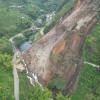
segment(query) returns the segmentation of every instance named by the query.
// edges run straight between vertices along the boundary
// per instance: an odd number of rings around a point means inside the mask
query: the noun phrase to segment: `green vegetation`
[[[14,84],[13,80],[13,76],[12,71],[13,73],[12,66],[12,56],[5,54],[0,54],[0,100],[14,100],[14,86],[13,82]]]
[[[21,60],[17,63],[20,64],[24,65],[24,62]]]
[[[39,8],[35,6],[35,7],[32,8],[28,10],[28,14],[32,19],[36,20],[41,14],[40,9]]]
[[[0,66],[4,68],[4,69],[9,71],[10,70],[12,69],[12,56],[5,54],[0,54]]]
[[[64,80],[61,78],[55,78],[57,79],[50,80],[48,84],[48,88],[50,89],[54,89],[55,88],[59,90],[64,90],[66,88],[66,84],[65,80]]]
[[[97,24],[97,25],[95,29],[93,30],[92,34],[88,35],[88,36],[85,42],[83,50],[83,56],[84,60],[85,60],[92,63],[99,65],[100,65],[100,54],[99,56],[100,52],[100,22],[98,23]]]
[[[24,15],[17,11],[15,10],[14,12],[12,9],[8,11],[4,8],[0,8],[0,37],[4,37],[9,38],[12,36],[13,36],[18,33],[24,30],[25,29],[30,27],[31,23],[26,15]],[[25,17],[22,21],[21,17],[24,16]]]
[[[34,1],[37,6],[39,6],[39,7],[47,12],[52,12],[57,10],[60,5],[61,5],[64,0],[36,0]],[[51,6],[52,6],[52,7],[51,8]]]
[[[0,38],[0,53],[2,54],[6,53],[12,55],[13,55],[13,49],[11,48],[11,44],[7,39],[3,37],[4,38]]]
[[[11,47],[11,44],[8,39],[9,39],[13,36],[24,31],[24,37],[18,37],[14,38],[15,47],[20,48],[21,44],[24,42],[25,38],[29,38],[31,34],[32,35],[37,34],[33,37],[33,41],[37,41],[42,36],[40,32],[37,33],[37,31],[27,31],[27,29],[31,27],[33,24],[37,26],[37,27],[41,27],[45,25],[46,23],[46,14],[52,12],[56,10],[59,5],[62,5],[63,0],[34,0],[36,1],[28,0],[1,0],[0,3],[0,100],[14,100],[14,89],[13,74],[12,61],[13,51]],[[52,97],[52,93],[50,90],[46,89],[43,90],[39,85],[37,85],[33,87],[30,83],[26,76],[22,75],[22,73],[19,73],[20,85],[20,100],[48,100]],[[36,19],[40,17],[43,21],[42,25],[38,23],[37,24]],[[57,100],[63,95],[59,94],[60,96],[57,97]],[[23,62],[21,61],[17,62],[19,63],[19,64]],[[65,88],[61,86],[60,89],[61,89]],[[65,82],[60,80],[62,83]],[[52,9],[51,7],[52,4]],[[57,81],[59,82],[59,80]]]
[[[76,23],[78,22],[75,22],[73,28],[74,30],[76,28],[78,24]]]
[[[78,82],[78,87],[72,97],[72,100],[100,100],[100,71],[96,68],[92,68],[94,67],[87,64],[82,64],[82,68],[80,74]],[[83,49],[83,56],[84,60],[97,65],[100,65],[100,54],[99,56],[100,52],[100,23],[99,21],[96,27],[90,35],[89,34],[85,42]]]
[[[45,88],[44,90],[43,87],[42,87],[37,84],[34,86],[30,84],[29,80],[26,75],[23,75],[23,74],[19,72],[19,80],[20,88],[19,92],[20,90],[19,95],[19,99],[22,100],[34,100],[32,99],[37,100],[49,100],[52,96],[52,92],[49,90]]]
[[[39,32],[41,31],[38,31],[37,34],[33,35],[35,36],[30,37],[31,41],[34,42],[38,41],[42,36],[43,35]]]
[[[22,100],[34,100],[32,99],[37,100],[51,100],[53,97],[52,92],[46,88],[42,89],[44,88],[42,87],[37,84],[34,85],[36,86],[31,85],[28,78],[27,79],[26,75],[22,74],[24,73],[19,72],[19,76],[20,88],[19,99]],[[64,97],[60,91],[55,97],[55,100],[69,100],[71,99],[66,96]],[[56,83],[57,81],[60,87],[60,89],[65,88],[64,86],[66,85],[64,84],[64,80],[60,79],[56,79]],[[61,83],[63,86],[64,85],[63,87],[62,85],[61,87]]]
[[[85,34],[82,33],[77,34],[81,37]]]
[[[64,5],[63,4],[60,8],[60,11],[57,12],[54,18],[50,24],[45,27],[44,31],[45,35],[48,31],[49,32],[50,29],[58,22],[60,18],[66,14],[73,6],[77,0],[69,0],[69,2],[66,0],[65,0]]]
[[[57,61],[62,59],[60,57],[56,57],[53,53],[50,57],[54,60]]]
[[[30,36],[34,35],[39,31],[35,30],[29,30],[31,31],[27,30],[26,31],[25,30],[23,34],[24,36],[24,37],[29,39],[30,37]]]
[[[45,27],[44,31],[45,35],[55,24],[59,22],[59,19],[67,13],[73,6],[77,0],[9,0],[0,0],[0,100],[14,100],[14,89],[13,70],[12,61],[13,51],[11,47],[11,44],[8,39],[15,35],[24,31],[24,37],[16,37],[14,40],[16,48],[20,48],[21,44],[24,42],[25,38],[29,38],[34,42],[35,42],[42,37],[40,31],[29,31],[28,28],[30,28],[33,24],[37,26],[37,27],[41,27],[45,26],[46,22],[46,14],[51,12],[56,11],[56,14],[51,23]],[[83,63],[78,82],[78,85],[76,90],[72,96],[72,100],[100,100],[100,72],[97,68],[93,68],[92,66]],[[50,90],[55,89],[61,91],[65,89],[66,87],[66,81],[61,78],[56,78],[52,80],[49,81],[48,86],[49,90],[46,88],[42,89],[44,88],[42,87],[37,84],[34,86],[31,85],[27,76],[19,72],[19,85],[20,83],[19,98],[21,100],[49,100],[53,98],[53,94]],[[97,65],[100,65],[100,22],[98,22],[98,23],[92,34],[89,35],[86,40],[83,49],[83,58],[84,60]],[[64,97],[61,92],[55,97],[55,100],[71,100],[67,98],[67,96]],[[82,37],[84,32],[84,28],[83,25],[80,29],[80,31],[79,36]],[[55,56],[53,53],[51,56],[52,59],[57,61],[61,59],[60,58]],[[37,22],[36,19],[40,17],[43,21],[44,22],[42,24]],[[54,74],[56,77],[62,73],[62,70],[60,70]],[[65,67],[67,67],[68,61],[67,61],[62,64]],[[23,64],[23,62],[19,60],[18,64]],[[78,60],[79,59],[73,58],[73,60],[77,62]],[[50,69],[53,67],[51,65],[47,67]],[[91,23],[90,21],[86,23],[87,25]],[[74,27],[78,26],[75,22]],[[21,5],[23,6],[20,8],[17,7]],[[100,18],[100,16],[97,16],[97,18]],[[33,36],[30,38],[31,35],[35,35]],[[100,12],[100,10],[97,11]]]
[[[75,92],[72,97],[72,100],[100,100],[100,83],[99,85],[100,81],[100,71],[97,70],[97,68],[93,68],[92,66],[85,64],[83,64],[82,67],[79,78],[77,90]]]
[[[11,45],[9,41],[10,40],[5,39],[7,38],[2,37],[1,39],[0,37],[0,100],[14,100],[14,86],[13,82],[14,84],[13,79],[13,75],[12,72],[13,74],[12,62],[13,48],[12,50]]]
[[[85,24],[89,25],[91,24],[91,21],[90,21]]]
[[[68,96],[63,96],[61,92],[60,91],[57,95],[55,100],[72,100],[69,98],[66,97]]]
[[[19,48],[20,48],[21,44],[23,44],[24,40],[25,41],[24,37],[15,37],[13,40],[16,47]]]
[[[84,33],[85,29],[85,27],[83,26],[80,27],[80,32],[83,33]]]
[[[49,64],[48,69],[50,69],[54,66],[50,65]]]
[[[15,35],[16,34],[17,34],[24,31],[25,29],[30,27],[33,23],[37,26],[41,27],[45,25],[46,19],[45,21],[46,17],[46,13],[53,12],[62,2],[62,0],[34,0],[36,1],[28,0],[1,0],[0,3],[0,37],[1,37],[5,36],[3,37],[9,38]],[[36,20],[36,19],[40,17],[43,21],[43,23],[41,24],[37,23]]]

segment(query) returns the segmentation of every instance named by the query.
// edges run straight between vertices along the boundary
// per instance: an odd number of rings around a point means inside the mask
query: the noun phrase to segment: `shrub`
[[[70,32],[73,34],[75,34],[75,31]]]
[[[66,84],[65,80],[64,80],[61,78],[57,78],[55,79],[54,79],[50,81],[49,80],[48,87],[50,89],[54,89],[55,88],[59,90],[64,90],[66,88]]]
[[[57,57],[53,54],[52,53],[51,58],[56,61],[61,60],[61,58]]]
[[[72,29],[72,30],[76,28],[78,24],[76,23],[78,22],[74,23],[74,25]]]
[[[87,22],[87,25],[90,25],[91,23],[91,21]]]
[[[54,66],[50,65],[49,64],[48,69],[50,69]]]
[[[23,37],[15,37],[13,40],[16,47],[19,48],[20,48],[21,44],[23,44],[24,40],[25,41]]]
[[[12,55],[13,55],[13,50],[11,46],[11,43],[5,38],[0,38],[0,53],[2,54],[6,53]]]
[[[37,30],[29,30],[31,31],[28,30],[24,31],[24,32],[23,36],[24,34],[25,38],[29,38],[31,35],[35,35],[37,32]]]
[[[82,33],[77,34],[81,37],[85,34]]]
[[[56,21],[52,21],[51,23],[44,28],[44,34],[45,34],[50,31],[51,28],[55,25]]]
[[[85,27],[83,26],[80,27],[80,32],[84,33],[83,32],[85,31]]]
[[[56,97],[56,100],[72,100],[70,98],[64,97],[62,93],[60,92],[59,92]]]
[[[28,17],[27,19],[20,20],[20,21],[17,25],[17,27],[20,27],[20,29],[26,29],[31,27],[32,23],[33,22],[29,21]]]
[[[12,68],[12,56],[7,54],[0,54],[0,68],[2,68],[8,71],[10,71]]]

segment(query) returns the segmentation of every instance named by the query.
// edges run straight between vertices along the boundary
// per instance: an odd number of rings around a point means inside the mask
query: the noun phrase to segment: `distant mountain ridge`
[[[0,3],[0,5],[4,4],[5,6],[5,7],[17,5],[26,5],[30,4],[35,5],[46,11],[53,12],[51,11],[57,10],[58,7],[65,1],[70,1],[68,0],[9,0],[11,1],[7,0],[1,0]],[[51,6],[52,6],[52,7],[51,8]]]

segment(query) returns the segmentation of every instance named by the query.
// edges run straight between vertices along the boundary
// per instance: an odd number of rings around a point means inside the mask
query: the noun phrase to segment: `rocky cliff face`
[[[75,83],[77,82],[78,76],[81,66],[80,62],[81,56],[82,47],[85,39],[88,33],[92,32],[91,31],[94,27],[97,20],[96,16],[98,15],[98,9],[100,1],[98,0],[78,0],[77,2],[71,10],[64,16],[60,19],[59,23],[58,23],[52,28],[50,32],[49,32],[45,35],[36,43],[30,48],[22,53],[23,55],[24,60],[27,65],[30,72],[34,72],[38,77],[41,84],[46,85],[46,84],[48,81],[49,80],[56,77],[62,77],[66,82],[67,86],[65,91],[62,92],[67,93],[71,93],[75,88]]]

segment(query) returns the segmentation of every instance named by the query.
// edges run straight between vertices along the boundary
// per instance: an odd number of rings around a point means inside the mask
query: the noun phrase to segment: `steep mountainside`
[[[98,10],[100,1],[98,0],[78,0],[77,2],[71,10],[64,16],[60,19],[59,23],[58,23],[45,35],[36,43],[30,48],[26,51],[23,52],[23,55],[24,59],[29,71],[34,73],[37,74],[39,81],[39,82],[45,86],[50,79],[53,79],[58,77],[62,77],[66,82],[66,89],[63,91],[62,91],[64,94],[69,93],[69,94],[73,92],[73,91],[76,87],[76,84],[80,70],[81,66],[80,62],[81,62],[81,50],[85,39],[88,34],[89,33],[90,33],[95,26],[98,21],[97,17],[98,13]]]

